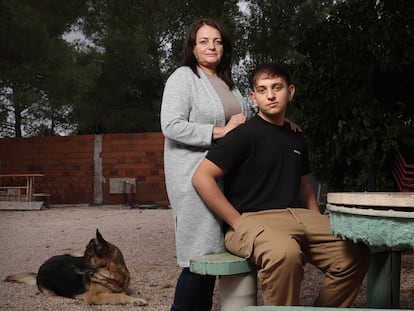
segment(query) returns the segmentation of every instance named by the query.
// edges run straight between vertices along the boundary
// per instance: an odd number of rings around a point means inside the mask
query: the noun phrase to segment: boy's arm
[[[317,212],[320,213],[320,211],[310,180],[309,175],[306,175],[301,177],[300,192],[300,198],[301,202],[304,206],[304,207]]]
[[[225,173],[222,169],[208,159],[203,159],[202,161],[196,170],[192,178],[192,182],[195,188],[201,197],[211,210],[215,213],[234,229],[236,229],[241,215],[231,204],[227,199],[217,184],[216,179],[222,177]]]

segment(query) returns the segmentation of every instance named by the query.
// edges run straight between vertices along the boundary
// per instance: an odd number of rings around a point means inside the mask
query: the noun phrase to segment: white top
[[[198,165],[205,156],[212,144],[213,126],[225,126],[225,116],[222,101],[206,75],[200,68],[198,71],[200,78],[195,75],[189,67],[179,67],[167,80],[164,91],[161,109],[161,128],[165,137],[164,156],[164,165],[167,193],[175,218],[177,261],[181,267],[188,267],[190,258],[213,253],[219,253],[224,251],[224,237],[221,226],[223,222],[203,202],[193,187],[191,180],[193,173]],[[249,117],[251,112],[237,89],[233,89],[231,93],[237,98],[242,111]]]

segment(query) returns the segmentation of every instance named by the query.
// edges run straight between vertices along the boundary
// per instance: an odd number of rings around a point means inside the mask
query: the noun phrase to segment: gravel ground
[[[45,260],[54,255],[70,252],[81,252],[94,235],[97,227],[106,240],[118,246],[121,250],[131,274],[130,288],[148,301],[150,305],[142,307],[128,305],[118,306],[85,306],[80,298],[72,299],[57,297],[49,297],[38,293],[37,288],[33,286],[0,282],[0,310],[30,311],[35,310],[51,311],[62,310],[83,310],[106,311],[114,310],[167,311],[172,301],[175,283],[180,270],[176,264],[172,210],[168,209],[152,209],[128,208],[121,206],[80,207],[54,207],[38,211],[0,211],[0,276],[2,280],[9,274],[21,272],[36,272],[38,268]],[[414,308],[414,253],[403,254],[401,281],[401,308]],[[307,265],[301,293],[301,305],[311,305],[322,277],[316,269]],[[365,307],[365,282],[355,302],[353,307]],[[216,287],[213,311],[219,311],[219,299]]]

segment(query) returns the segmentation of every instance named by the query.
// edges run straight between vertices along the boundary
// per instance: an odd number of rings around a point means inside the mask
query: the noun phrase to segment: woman
[[[223,252],[224,246],[221,220],[215,216],[200,198],[192,186],[191,179],[194,171],[216,139],[223,137],[226,133],[241,124],[251,115],[251,111],[235,86],[231,74],[231,60],[232,48],[229,35],[221,23],[209,18],[202,18],[195,21],[190,25],[184,42],[183,55],[183,66],[178,68],[167,80],[164,91],[161,110],[161,127],[165,137],[164,164],[167,192],[175,218],[177,261],[183,269],[178,280],[172,310],[201,311],[211,309],[215,278],[211,276],[203,276],[191,273],[188,268],[190,258],[200,255]]]

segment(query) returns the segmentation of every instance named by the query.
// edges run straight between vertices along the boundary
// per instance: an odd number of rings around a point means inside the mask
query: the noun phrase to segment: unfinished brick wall
[[[123,194],[109,194],[109,178],[135,178],[136,182],[136,194],[131,198],[141,204],[167,204],[167,199],[164,179],[163,156],[163,151],[164,137],[159,133],[141,133],[139,134],[118,134],[104,135],[102,145],[102,164],[105,181],[103,188],[104,202],[113,203],[120,202],[120,196],[123,201]]]
[[[165,189],[163,163],[163,145],[164,139],[161,133],[134,133],[125,134],[85,135],[61,137],[5,138],[0,139],[0,174],[27,173],[44,173],[45,177],[37,177],[35,183],[35,193],[51,193],[50,204],[117,204],[128,203],[169,205]],[[110,193],[109,183],[112,178],[133,178],[136,182],[136,193],[127,197],[121,193]],[[0,178],[0,183],[4,185],[21,181]]]

